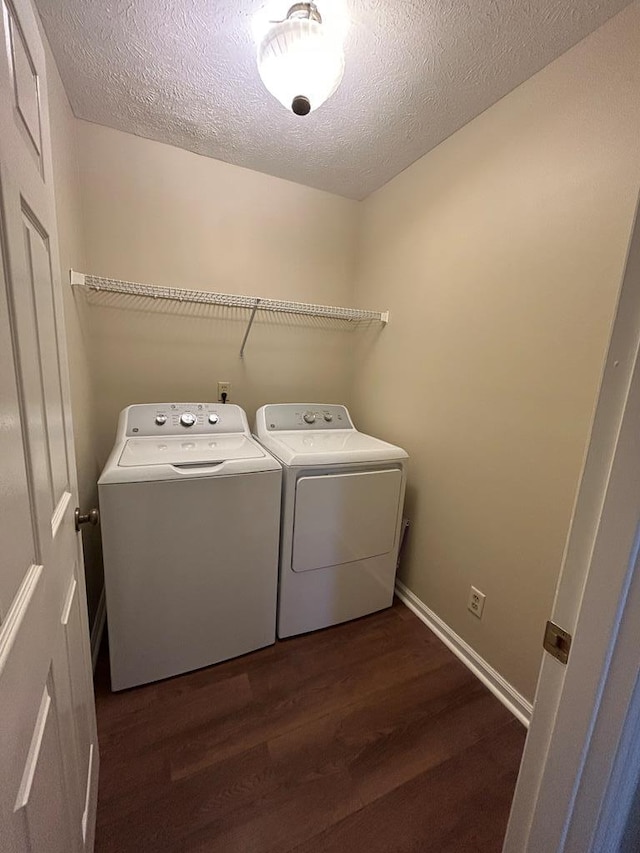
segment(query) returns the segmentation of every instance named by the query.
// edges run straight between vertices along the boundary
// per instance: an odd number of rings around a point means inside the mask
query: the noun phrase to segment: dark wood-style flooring
[[[242,658],[159,683],[115,694],[109,690],[108,658],[103,647],[96,680],[98,726],[101,758],[96,853],[413,853],[498,853],[501,849],[526,730],[410,611],[397,602],[393,608],[357,621],[285,641]]]

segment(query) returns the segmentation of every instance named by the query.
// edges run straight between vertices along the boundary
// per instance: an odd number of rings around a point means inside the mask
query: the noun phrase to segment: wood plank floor
[[[103,647],[95,680],[101,762],[96,853],[396,853],[500,853],[526,730],[409,610],[397,602],[393,608],[351,623],[285,641],[242,658],[159,683],[115,694],[110,693],[107,650]]]

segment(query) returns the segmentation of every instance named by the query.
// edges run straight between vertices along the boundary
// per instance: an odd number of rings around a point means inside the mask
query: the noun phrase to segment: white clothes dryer
[[[112,690],[118,690],[157,680],[219,662],[273,643],[275,639],[281,485],[281,466],[250,434],[245,412],[237,405],[204,403],[131,405],[120,414],[115,445],[99,481]]]
[[[402,449],[356,430],[346,408],[340,405],[296,404],[263,405],[256,414],[256,435],[261,444],[281,462],[284,468],[279,577],[278,635],[282,638],[340,623],[392,605],[405,490],[407,453]]]

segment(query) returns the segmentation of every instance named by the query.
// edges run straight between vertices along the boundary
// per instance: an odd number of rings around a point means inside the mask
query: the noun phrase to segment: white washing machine
[[[161,679],[222,661],[275,642],[281,484],[282,466],[252,438],[244,411],[239,406],[205,403],[132,405],[120,414],[115,445],[99,481],[112,690],[118,690]]]
[[[346,407],[339,405],[295,404],[275,404],[261,407],[256,414],[256,434],[261,444],[280,460],[284,468],[279,581],[278,636],[282,638],[339,623],[391,606],[393,597],[405,488],[407,454],[403,449],[356,431]]]

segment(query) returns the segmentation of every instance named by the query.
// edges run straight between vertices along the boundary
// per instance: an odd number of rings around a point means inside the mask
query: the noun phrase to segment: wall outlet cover
[[[487,596],[476,588],[472,586],[470,590],[467,607],[470,612],[474,614],[477,618],[481,619],[483,612],[486,597]]]

